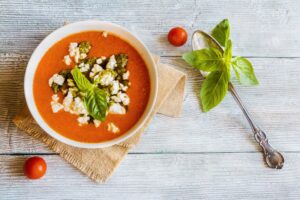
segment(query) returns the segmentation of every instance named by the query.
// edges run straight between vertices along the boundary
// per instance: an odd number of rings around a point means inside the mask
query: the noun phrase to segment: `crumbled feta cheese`
[[[69,91],[67,95],[64,99],[63,101],[64,111],[68,112],[69,110],[70,112],[72,101],[73,103],[73,96],[71,91]]]
[[[123,91],[127,91],[128,90],[128,86],[126,86],[121,83],[120,84],[120,89]]]
[[[58,102],[59,98],[57,94],[53,94],[55,95],[52,95],[52,101],[57,102]]]
[[[106,66],[107,69],[112,69],[113,70],[115,68],[116,60],[114,55],[112,55],[109,60]]]
[[[99,64],[94,64],[93,69],[92,67],[92,72],[96,73],[104,70],[103,69]]]
[[[74,57],[76,63],[77,63],[80,57],[80,52],[78,47],[78,43],[70,43],[69,46],[69,55],[72,57]]]
[[[121,114],[126,114],[126,109],[118,103],[112,103],[110,107],[109,108],[109,113],[112,114],[119,114],[123,115]]]
[[[83,62],[79,64],[78,67],[81,68],[85,66],[85,64]]]
[[[64,63],[69,66],[70,65],[72,61],[69,55],[65,55],[67,56],[64,56]]]
[[[96,128],[97,128],[101,125],[101,121],[94,119],[93,122]]]
[[[108,32],[104,31],[102,34],[102,36],[106,38],[108,36]]]
[[[112,123],[108,123],[108,127],[107,130],[113,132],[113,133],[117,133],[121,131],[120,130],[115,124],[111,122]]]
[[[61,104],[57,102],[53,101],[51,101],[51,105],[53,113],[57,113],[59,111],[65,107]]]
[[[80,68],[80,69],[81,72],[85,72],[89,70],[90,69],[90,65],[88,64],[84,64],[84,66]]]
[[[102,59],[100,58],[99,57],[96,61],[97,64],[101,64],[102,63]]]
[[[92,78],[96,75],[95,74],[94,72],[90,72],[89,74],[90,78]]]
[[[111,96],[111,98],[114,102],[119,103],[121,102],[121,98],[118,96]]]
[[[111,94],[117,94],[119,90],[119,81],[113,81],[112,85],[110,89],[111,90]]]
[[[96,75],[94,78],[95,81],[98,77],[99,77],[99,83],[104,86],[107,86],[112,84],[114,80],[114,76],[112,72],[108,71],[104,71],[99,75],[101,76]]]
[[[96,76],[94,76],[94,80],[98,79],[99,78],[99,74],[96,75]],[[91,74],[90,74],[91,77]],[[94,74],[93,75],[94,75]]]
[[[74,59],[76,63],[78,63],[80,58],[80,53],[79,49],[76,49]]]
[[[83,117],[78,117],[77,120],[80,126],[86,124],[88,124],[88,122],[90,119],[90,117],[88,116],[81,116]]]
[[[126,71],[126,73],[124,73],[122,77],[123,77],[124,80],[128,80],[129,76],[129,71]]]
[[[82,100],[78,97],[77,96],[74,100],[74,103],[72,108],[72,112],[75,114],[79,115],[81,114],[88,115],[88,113],[86,109]]]
[[[59,85],[63,85],[64,81],[65,80],[63,76],[58,74],[54,74],[49,80],[48,83],[50,87],[51,87],[53,83],[55,83]]]
[[[105,56],[101,56],[101,59],[104,60],[107,58]]]
[[[87,57],[87,54],[83,53],[80,54],[80,59],[83,59]]]
[[[78,43],[74,42],[73,42],[69,44],[69,52],[73,50],[77,47],[78,47]]]
[[[121,100],[124,105],[129,105],[130,101],[129,96],[125,93],[118,93],[118,97],[119,96]]]
[[[57,94],[53,94],[55,95],[52,95],[52,100],[50,104],[51,104],[51,106],[53,113],[56,113],[62,109],[63,109],[63,105],[58,102],[59,98]]]

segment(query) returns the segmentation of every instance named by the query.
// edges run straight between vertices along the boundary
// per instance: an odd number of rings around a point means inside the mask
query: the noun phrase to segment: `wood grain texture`
[[[161,115],[157,115],[145,133],[141,143],[132,151],[135,152],[214,152],[244,152],[255,151],[259,149],[252,137],[250,128],[231,96],[227,96],[220,106],[208,113],[202,113],[197,96],[202,79],[199,73],[188,66],[179,58],[169,57],[164,57],[160,61],[173,65],[174,67],[187,73],[188,78],[182,114],[182,118],[172,118]],[[252,58],[251,60],[256,69],[256,73],[260,81],[260,85],[256,87],[247,87],[236,84],[240,95],[257,121],[261,124],[268,135],[272,144],[282,151],[300,151],[300,140],[299,136],[300,128],[300,91],[299,87],[300,83],[300,68],[294,67],[300,65],[300,59],[282,58]],[[23,78],[24,70],[28,57],[15,54],[0,54],[0,108],[1,114],[0,122],[1,128],[0,141],[9,141],[0,146],[0,153],[44,152],[48,152],[44,145],[21,132],[11,122],[11,118],[21,109],[24,104],[23,89]],[[232,82],[236,83],[235,78]]]
[[[0,156],[0,194],[1,200],[22,199],[22,200],[49,199],[70,199],[74,200],[105,199],[120,199],[124,200],[141,199],[145,200],[152,199],[205,199],[224,200],[241,199],[245,200],[249,199],[267,199],[278,200],[283,199],[287,200],[298,199],[300,194],[299,169],[300,165],[299,163],[300,155],[295,153],[285,153],[288,163],[282,170],[274,170],[264,167],[261,161],[261,157],[259,153],[230,153],[218,154],[212,153],[210,154],[145,154],[129,155],[112,178],[105,184],[97,184],[92,182],[78,171],[57,156],[44,156],[48,164],[48,170],[46,175],[43,179],[35,181],[29,181],[23,176],[22,169],[25,157],[21,156]]]
[[[115,1],[100,1],[96,0],[76,1],[67,0],[63,1],[17,0],[11,1],[1,0],[0,24],[0,53],[16,53],[30,55],[34,49],[45,36],[50,32],[63,25],[65,21],[72,22],[89,19],[96,19],[110,21],[124,26],[139,36],[154,53],[168,56],[180,55],[191,48],[190,43],[181,48],[174,48],[165,40],[166,34],[172,26],[184,26],[190,34],[195,30],[199,28],[209,30],[224,18],[229,18],[232,26],[232,39],[234,43],[233,49],[235,54],[247,56],[272,57],[300,57],[300,39],[298,36],[300,32],[299,20],[300,16],[300,5],[298,1],[290,0],[284,0],[280,1],[270,0],[263,1],[257,0],[221,0],[213,1],[209,0],[193,1],[188,0],[180,1],[175,1],[167,0],[154,2],[150,0],[143,1],[129,0],[125,2],[121,0]]]

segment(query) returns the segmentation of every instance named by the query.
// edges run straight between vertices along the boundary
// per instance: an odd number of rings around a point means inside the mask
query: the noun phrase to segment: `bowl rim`
[[[33,52],[28,62],[25,73],[24,82],[24,90],[26,103],[32,116],[38,124],[47,134],[61,142],[75,147],[84,148],[105,148],[122,142],[137,133],[138,130],[145,124],[153,110],[156,102],[158,90],[158,78],[156,65],[150,52],[148,49],[140,39],[128,30],[120,25],[109,22],[97,20],[87,20],[85,21],[81,21],[68,24],[57,29],[45,37],[39,44]],[[85,32],[86,31],[104,31],[111,32],[127,42],[137,50],[146,63],[150,79],[150,94],[148,103],[142,115],[135,125],[126,132],[118,137],[111,140],[94,143],[82,142],[70,139],[53,130],[46,122],[40,114],[35,103],[33,92],[33,82],[36,70],[40,61],[46,52],[55,44],[64,38],[70,35],[81,32]],[[125,39],[121,34],[121,33],[129,37]],[[119,34],[115,33],[119,30]]]

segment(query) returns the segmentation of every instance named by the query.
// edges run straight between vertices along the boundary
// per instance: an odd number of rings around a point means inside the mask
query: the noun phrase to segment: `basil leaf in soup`
[[[77,67],[75,67],[71,72],[72,75],[75,82],[77,86],[80,91],[85,92],[93,88],[92,82],[91,84],[90,81],[86,78],[84,74],[83,75]]]
[[[89,114],[95,119],[102,121],[104,121],[106,117],[108,106],[107,99],[107,95],[105,91],[99,88],[95,87],[92,89],[87,91],[86,95],[84,98],[84,103]]]

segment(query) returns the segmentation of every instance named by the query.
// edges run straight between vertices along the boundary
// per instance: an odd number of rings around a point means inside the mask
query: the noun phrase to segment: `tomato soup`
[[[40,61],[34,76],[33,90],[35,103],[40,114],[44,120],[51,128],[65,137],[76,141],[94,143],[110,140],[116,138],[125,133],[135,125],[143,114],[148,102],[150,93],[150,79],[147,67],[143,59],[137,50],[126,41],[116,36],[109,33],[108,36],[103,37],[103,32],[95,31],[88,31],[71,35],[54,44],[45,54]],[[88,41],[92,47],[88,54],[89,57],[93,56],[98,57],[102,56],[109,57],[115,54],[122,53],[127,54],[128,58],[127,69],[130,73],[129,82],[130,80],[130,86],[127,91],[127,94],[130,98],[130,103],[126,109],[126,114],[119,115],[117,114],[108,114],[105,120],[98,127],[90,123],[79,127],[77,119],[78,116],[62,110],[55,113],[52,110],[51,105],[52,97],[54,93],[48,83],[50,77],[54,74],[59,72],[64,69],[71,69],[75,66],[74,62],[67,66],[63,61],[65,55],[69,55],[69,43],[80,43],[82,41]],[[113,123],[119,128],[119,132],[115,133],[108,131],[107,127],[109,123]],[[65,96],[61,93],[58,93],[60,100]]]

